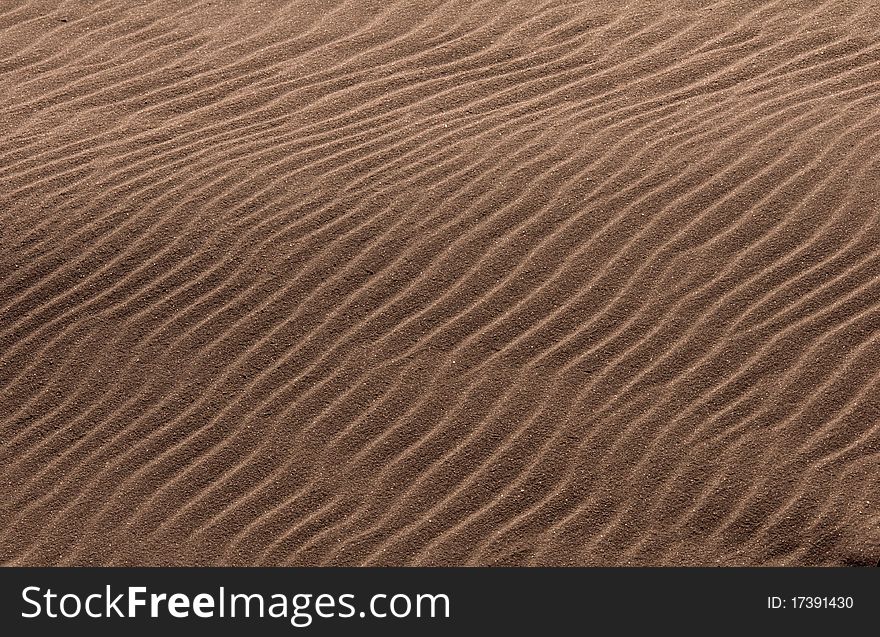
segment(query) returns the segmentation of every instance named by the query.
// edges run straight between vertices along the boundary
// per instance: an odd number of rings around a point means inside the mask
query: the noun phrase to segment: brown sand
[[[6,564],[562,564],[876,564],[880,553],[880,3],[866,1],[615,1],[155,0],[150,2],[5,0],[0,6],[0,524],[0,560]]]

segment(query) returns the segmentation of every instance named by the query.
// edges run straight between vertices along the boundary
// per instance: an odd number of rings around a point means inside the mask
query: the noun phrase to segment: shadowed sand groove
[[[6,564],[503,564],[528,565],[717,564],[876,564],[880,558],[880,8],[875,2],[729,1],[422,0],[375,2],[153,0],[145,3],[18,0],[0,8],[0,479],[0,560]]]

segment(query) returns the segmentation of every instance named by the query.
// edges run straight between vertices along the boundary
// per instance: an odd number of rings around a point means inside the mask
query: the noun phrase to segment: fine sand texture
[[[13,565],[874,565],[880,560],[880,2],[863,0],[578,1],[572,0],[3,0],[0,14],[0,564]]]

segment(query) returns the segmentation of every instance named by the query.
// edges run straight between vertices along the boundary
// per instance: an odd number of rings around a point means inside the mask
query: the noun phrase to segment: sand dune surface
[[[880,5],[871,1],[279,0],[7,0],[0,5],[0,515],[0,562],[11,565],[875,565],[880,559]]]

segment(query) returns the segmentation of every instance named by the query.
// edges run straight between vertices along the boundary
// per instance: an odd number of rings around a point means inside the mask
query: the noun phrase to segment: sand
[[[5,0],[0,15],[0,563],[15,565],[875,565],[880,557],[880,7],[869,1],[587,1],[155,0],[150,2]]]

